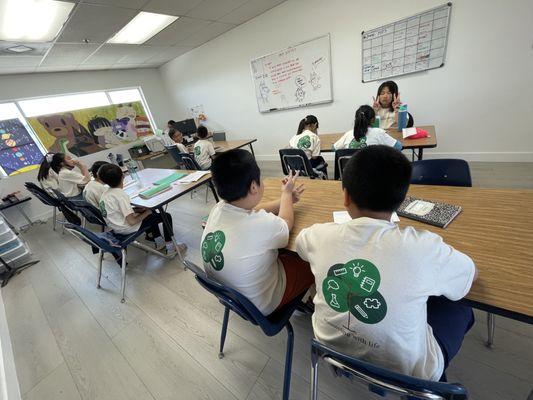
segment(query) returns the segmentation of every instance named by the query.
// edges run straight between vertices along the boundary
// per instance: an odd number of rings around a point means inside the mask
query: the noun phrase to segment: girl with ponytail
[[[56,171],[52,168],[52,164],[54,161],[54,156],[56,159],[56,165],[59,158],[55,156],[63,153],[56,153],[58,154],[51,153],[47,153],[43,158],[40,165],[37,178],[42,188],[49,191],[53,189],[57,190],[59,188],[58,175]]]
[[[333,146],[335,150],[345,149],[349,148],[354,149],[359,149],[370,145],[381,144],[390,146],[399,150],[403,149],[401,143],[390,136],[387,132],[380,128],[373,128],[372,125],[375,120],[375,112],[373,108],[367,105],[363,105],[357,109],[355,115],[354,128],[346,132]]]
[[[59,153],[48,153],[41,163],[38,174],[38,180],[44,189],[54,189],[58,190],[67,197],[75,197],[81,194],[80,186],[83,186],[90,181],[90,175],[88,169],[80,160],[74,159],[69,154]]]
[[[320,139],[317,133],[319,125],[317,117],[313,115],[309,115],[302,119],[299,123],[296,135],[291,138],[289,142],[289,147],[295,149],[299,149],[303,150],[309,159],[313,168],[316,168],[326,163],[320,155],[320,147],[321,149]]]

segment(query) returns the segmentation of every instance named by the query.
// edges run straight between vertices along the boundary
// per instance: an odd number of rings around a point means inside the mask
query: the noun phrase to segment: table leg
[[[169,232],[173,232],[173,228],[170,223],[165,214],[163,207],[158,207],[157,209],[159,213],[160,212],[162,220],[162,221],[165,227],[171,231]],[[178,244],[175,238],[174,233],[172,236],[172,241],[179,258],[182,263],[183,259],[181,254],[179,250]]]
[[[20,212],[27,221],[29,226],[32,226],[34,224],[28,216],[24,211],[22,208],[23,207],[18,207],[19,212]]]
[[[209,181],[209,186],[212,192],[216,202],[218,203],[219,202],[219,198],[216,191],[213,183],[211,182],[213,181]]]
[[[423,156],[423,148],[419,148],[418,151],[418,160],[422,160]]]
[[[249,145],[251,152],[255,159],[255,156],[252,143],[249,144]]]

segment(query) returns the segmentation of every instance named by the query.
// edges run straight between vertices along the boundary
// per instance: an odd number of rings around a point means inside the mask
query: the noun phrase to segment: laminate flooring
[[[258,329],[233,314],[230,319],[224,359],[218,359],[219,336],[223,314],[223,306],[198,285],[190,271],[185,271],[178,259],[166,260],[133,248],[128,253],[126,303],[120,303],[120,270],[112,258],[105,257],[101,290],[95,288],[97,257],[88,246],[71,235],[52,230],[50,220],[47,224],[34,226],[24,235],[40,262],[14,278],[2,291],[21,393],[26,400],[217,399],[280,399],[281,395],[286,333],[269,339]],[[448,370],[448,380],[461,382],[469,389],[472,400],[526,399],[533,388],[533,326],[496,316],[495,346],[489,350],[484,344],[487,329],[485,313],[476,311],[476,324],[466,338],[461,351]],[[214,204],[211,194],[206,205],[204,189],[198,189],[193,200],[187,195],[172,203],[168,210],[173,216],[176,235],[190,246],[186,257],[200,265],[199,243],[202,232],[200,222]],[[310,343],[312,329],[309,316],[294,316],[291,321],[296,332],[292,374],[291,399],[307,399],[309,395]],[[474,185],[479,186],[533,187],[533,164],[471,163]],[[320,369],[320,399],[374,399],[363,386],[344,379],[335,379],[326,367]],[[261,165],[265,176],[279,176],[279,163],[265,162]]]

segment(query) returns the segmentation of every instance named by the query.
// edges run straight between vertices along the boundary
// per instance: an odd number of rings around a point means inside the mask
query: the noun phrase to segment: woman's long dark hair
[[[364,105],[359,107],[355,114],[354,129],[353,128],[354,139],[359,142],[363,137],[365,137],[368,129],[375,117],[375,111],[370,105]]]
[[[313,115],[309,115],[300,121],[297,132],[297,135],[301,134],[305,129],[305,127],[311,124],[318,124],[318,120],[316,116]]]
[[[38,173],[38,180],[41,181],[48,179],[50,169],[57,173],[59,173],[66,155],[63,153],[56,153],[54,154],[50,153],[46,154],[41,162]]]
[[[382,90],[386,87],[388,88],[391,93],[392,97],[392,100],[390,105],[389,108],[390,111],[394,111],[393,104],[395,94],[397,97],[399,90],[397,84],[393,81],[386,81],[381,84],[378,89],[376,98],[377,98],[379,102],[379,96]]]

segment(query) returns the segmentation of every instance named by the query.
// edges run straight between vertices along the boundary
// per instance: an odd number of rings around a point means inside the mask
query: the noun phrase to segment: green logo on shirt
[[[104,201],[100,201],[99,204],[99,208],[101,213],[104,218],[108,217],[107,216],[107,214]]]
[[[348,148],[353,149],[358,149],[362,148],[367,147],[366,138],[365,136],[358,141],[354,138],[350,143],[348,147]]]
[[[299,149],[309,149],[311,146],[311,140],[309,136],[307,135],[298,140],[297,147]]]
[[[322,291],[327,304],[335,311],[340,312],[344,312],[348,311],[360,321],[369,324],[374,324],[380,322],[385,317],[387,310],[387,305],[385,300],[378,290],[381,281],[379,271],[374,264],[367,260],[361,259],[355,259],[343,264],[335,264],[329,270],[327,275],[322,284]]]
[[[201,249],[203,261],[211,265],[214,270],[220,271],[224,266],[224,257],[222,251],[225,244],[225,234],[221,231],[216,231],[207,234],[203,240]]]
[[[199,146],[195,146],[194,148],[194,152],[195,156],[199,156],[201,153],[201,147]]]

